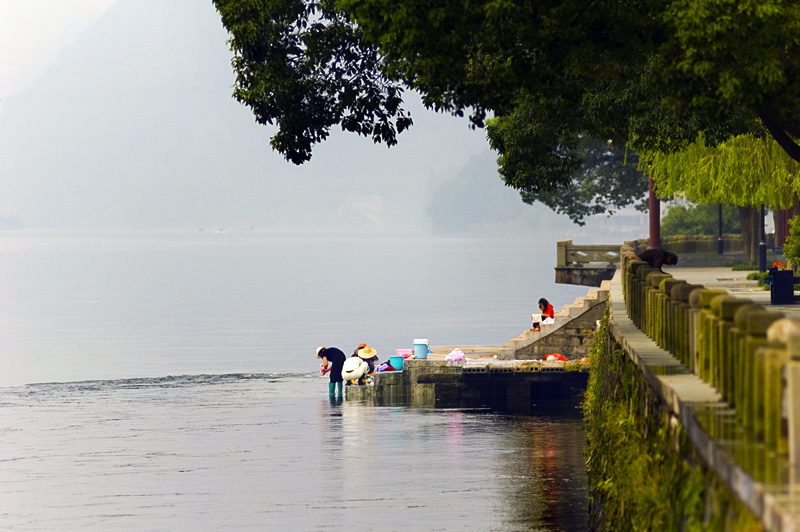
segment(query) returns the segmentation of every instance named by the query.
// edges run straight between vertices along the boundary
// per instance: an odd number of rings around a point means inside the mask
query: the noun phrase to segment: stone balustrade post
[[[635,291],[636,307],[633,319],[635,325],[641,330],[646,333],[647,294],[648,294],[646,278],[649,273],[660,271],[645,264],[644,266],[640,266],[635,270],[636,280]]]
[[[556,267],[566,267],[567,265],[568,246],[572,246],[572,240],[568,240],[566,241],[561,241],[557,242],[557,248]]]
[[[800,335],[793,333],[788,336],[787,341],[788,360],[785,369],[786,391],[783,402],[783,406],[786,419],[787,429],[788,449],[791,471],[790,479],[791,483],[800,483],[799,471],[800,473]]]
[[[764,417],[763,440],[765,445],[776,450],[780,454],[786,454],[786,441],[784,433],[783,412],[782,404],[784,389],[782,373],[788,359],[788,353],[784,346],[778,347],[771,345],[767,348],[759,348],[757,356],[761,358],[764,368],[764,394],[763,398],[764,410]]]
[[[700,315],[698,362],[696,373],[705,381],[713,386],[713,371],[714,355],[717,347],[716,345],[717,319],[712,310],[712,301],[716,298],[726,295],[726,291],[719,289],[703,289],[700,295],[700,304],[701,310]]]
[[[641,306],[639,284],[638,270],[643,267],[649,267],[646,262],[638,260],[638,257],[630,261],[629,266],[630,268],[628,282],[629,300],[627,303],[628,314],[632,321],[639,326],[638,322],[637,322]]]
[[[673,290],[675,287],[686,283],[685,281],[676,279],[671,277],[662,281],[660,289],[666,296],[664,331],[664,348],[676,356],[677,338],[679,331],[677,324],[678,316],[678,307],[679,303],[673,295]]]
[[[731,361],[733,382],[730,403],[736,408],[738,420],[743,423],[745,411],[746,396],[749,391],[747,384],[749,374],[746,373],[747,363],[747,342],[748,338],[747,323],[751,314],[765,311],[763,306],[753,303],[748,303],[738,308],[734,315],[734,329],[731,331],[735,342]]]
[[[686,363],[693,373],[698,374],[698,364],[700,344],[701,311],[700,296],[706,290],[701,286],[691,291],[689,295],[689,351]]]
[[[675,327],[673,332],[675,336],[675,347],[673,354],[684,364],[690,367],[690,356],[689,356],[691,332],[690,323],[691,307],[689,303],[689,296],[692,291],[701,287],[684,283],[675,285],[672,290],[672,296],[677,310]]]
[[[799,383],[793,381],[793,368],[795,353],[800,361],[800,322],[786,318],[782,318],[772,323],[767,332],[767,339],[771,347],[764,350],[766,387],[765,394],[766,422],[764,440],[765,444],[773,446],[781,457],[790,454],[790,433],[798,428],[792,428],[792,413],[797,404],[792,404],[791,395]]]
[[[671,278],[671,275],[658,272],[649,274],[647,278],[650,291],[651,310],[648,314],[648,321],[650,322],[649,335],[660,347],[664,348],[664,343],[662,340],[665,318],[664,312],[665,302],[665,295],[660,289],[661,282],[666,279]]]
[[[719,318],[718,353],[716,380],[718,384],[716,385],[724,400],[733,405],[734,401],[733,396],[734,380],[735,354],[738,350],[738,338],[736,332],[735,315],[738,309],[743,306],[751,304],[749,300],[733,296],[723,296],[712,301],[712,306],[716,303]]]
[[[763,441],[765,428],[765,404],[764,400],[766,383],[765,378],[765,357],[758,350],[769,345],[766,336],[769,326],[775,321],[783,317],[781,312],[763,310],[759,312],[751,312],[747,318],[747,333],[743,367],[744,373],[744,383],[747,388],[744,395],[744,416],[743,425],[747,428],[752,430],[757,440]]]

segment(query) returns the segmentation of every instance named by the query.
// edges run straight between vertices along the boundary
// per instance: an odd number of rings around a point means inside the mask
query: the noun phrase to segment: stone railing
[[[717,390],[723,401],[735,410],[738,429],[730,427],[725,430],[740,430],[742,438],[763,445],[779,459],[788,456],[790,465],[800,465],[800,322],[785,318],[783,313],[770,310],[745,298],[730,295],[724,290],[709,289],[674,278],[638,259],[631,246],[622,247],[622,290],[628,315],[633,323],[663,349],[669,352],[687,368]]]
[[[583,268],[616,267],[619,263],[619,245],[576,245],[570,240],[557,242],[557,259],[556,268]],[[661,242],[661,248],[679,255],[714,255],[718,253],[718,237],[709,235],[694,235],[690,236],[674,236],[664,237]],[[741,254],[742,247],[740,234],[724,234],[723,239],[723,254]],[[647,238],[624,242],[637,254],[648,249],[649,243]],[[768,234],[766,243],[770,249],[774,240],[774,234]]]
[[[661,247],[666,250],[673,252],[679,255],[686,254],[705,254],[709,255],[718,253],[718,236],[706,235],[680,235],[664,237],[661,240]],[[741,234],[723,234],[723,253],[727,254],[734,253],[739,253],[742,251]],[[648,249],[649,239],[640,239],[624,243],[630,246],[636,254]],[[768,237],[775,237],[771,233]]]
[[[574,245],[570,240],[557,242],[557,268],[577,268],[590,266],[592,264],[599,264],[599,267],[616,268],[620,258],[620,245]]]

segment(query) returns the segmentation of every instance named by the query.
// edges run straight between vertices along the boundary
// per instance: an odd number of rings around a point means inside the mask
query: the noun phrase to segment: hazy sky
[[[66,46],[70,44],[111,6],[116,0],[0,0],[0,100],[6,100],[8,96],[22,91],[30,85],[35,78],[43,73],[55,63],[59,52]]]
[[[336,227],[382,231],[426,230],[431,228],[432,197],[442,202],[442,183],[455,180],[476,182],[476,202],[457,206],[461,213],[480,207],[480,198],[488,190],[494,197],[479,218],[492,221],[494,209],[501,220],[563,227],[565,235],[575,227],[543,208],[523,205],[515,191],[502,186],[483,132],[469,129],[466,120],[425,111],[413,93],[407,99],[415,124],[392,149],[337,130],[314,150],[313,161],[297,168],[269,149],[270,129],[256,125],[250,112],[231,98],[233,78],[226,33],[211,2],[192,0],[0,0],[0,188],[0,219],[17,218],[28,228],[209,228],[245,226],[309,230]]]

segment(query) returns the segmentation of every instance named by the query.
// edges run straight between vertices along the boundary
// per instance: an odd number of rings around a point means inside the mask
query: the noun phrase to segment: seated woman
[[[549,303],[547,299],[541,298],[538,303],[539,309],[542,314],[532,314],[533,321],[533,325],[532,330],[536,331],[540,330],[540,326],[542,322],[548,318],[552,320],[554,319],[554,310],[553,306]]]
[[[538,303],[541,312],[544,319],[548,318],[554,319],[554,310],[553,305],[549,303],[547,299],[541,298]]]

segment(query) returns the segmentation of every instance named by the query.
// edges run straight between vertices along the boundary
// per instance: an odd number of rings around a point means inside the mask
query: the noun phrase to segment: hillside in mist
[[[399,229],[424,225],[425,192],[431,174],[455,172],[471,154],[486,147],[481,133],[469,130],[465,121],[424,112],[412,96],[410,105],[416,124],[394,149],[374,145],[370,140],[338,132],[316,149],[312,162],[297,168],[269,149],[269,129],[256,125],[250,113],[231,98],[233,78],[225,32],[211,3],[187,1],[120,0],[24,92],[5,101],[0,112],[0,184],[6,192],[0,200],[0,216],[21,219],[27,227],[183,227],[248,224],[259,227],[378,227]]]

